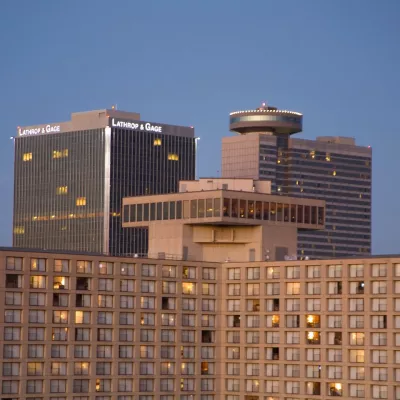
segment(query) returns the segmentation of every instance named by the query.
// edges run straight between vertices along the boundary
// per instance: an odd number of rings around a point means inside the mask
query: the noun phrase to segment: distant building
[[[319,199],[326,200],[326,224],[324,230],[310,231],[298,231],[298,256],[313,258],[348,257],[357,255],[361,257],[371,252],[371,196],[372,150],[368,147],[356,146],[354,139],[341,137],[319,137],[315,140],[295,139],[291,135],[302,131],[302,114],[273,107],[263,104],[259,109],[233,112],[230,116],[230,130],[239,135],[222,139],[222,176],[227,178],[232,177],[241,177],[272,180],[272,194]]]
[[[54,250],[104,253],[116,255],[140,253],[147,253],[147,229],[121,229],[121,206],[123,197],[128,196],[177,192],[179,179],[195,179],[195,141],[193,128],[141,121],[140,114],[108,109],[79,113],[73,113],[70,121],[66,122],[24,127],[19,127],[15,140],[13,245],[17,247]]]
[[[180,193],[131,197],[123,199],[123,227],[128,228],[149,227],[149,256],[155,258],[193,260],[209,262],[240,261],[282,261],[287,258],[296,259],[297,237],[298,228],[306,231],[324,229],[325,202],[320,200],[270,195],[270,181],[258,181],[251,179],[203,178],[197,181],[180,181]]]

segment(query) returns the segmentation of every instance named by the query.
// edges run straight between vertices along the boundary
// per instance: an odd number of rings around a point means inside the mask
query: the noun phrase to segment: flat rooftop
[[[150,132],[160,134],[166,134],[180,136],[194,137],[194,128],[192,127],[151,122],[141,120],[140,113],[123,111],[112,108],[110,109],[103,109],[81,112],[72,113],[69,121],[56,122],[17,127],[17,138],[70,132],[97,129],[101,129],[107,127]]]

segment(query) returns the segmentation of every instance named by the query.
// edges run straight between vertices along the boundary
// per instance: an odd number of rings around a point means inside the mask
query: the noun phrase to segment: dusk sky
[[[303,133],[297,136],[309,139],[324,135],[356,137],[356,144],[373,147],[373,254],[400,253],[399,173],[400,169],[400,0],[340,0],[246,1],[224,0],[182,1],[24,0],[3,0],[0,6],[0,164],[1,168],[0,187],[2,194],[0,198],[0,246],[11,246],[13,182],[13,141],[9,138],[15,135],[17,126],[69,120],[71,112],[105,108],[117,104],[120,110],[139,112],[143,120],[181,125],[193,125],[197,136],[201,138],[198,149],[199,176],[215,176],[220,170],[221,137],[230,135],[228,128],[229,112],[257,107],[263,101],[281,108],[304,113]]]

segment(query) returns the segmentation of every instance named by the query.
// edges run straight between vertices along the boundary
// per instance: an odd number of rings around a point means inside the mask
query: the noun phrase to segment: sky
[[[228,125],[230,111],[253,108],[265,101],[280,108],[298,111],[304,114],[302,138],[312,139],[320,135],[354,137],[358,145],[371,146],[373,150],[373,220],[372,233],[374,254],[400,253],[400,216],[398,212],[400,157],[400,127],[396,115],[400,116],[400,0],[394,0],[259,0],[146,1],[132,0],[71,0],[65,1],[43,0],[2,0],[0,7],[0,188],[0,246],[11,246],[13,183],[13,137],[17,126],[30,125],[68,120],[71,112],[105,108],[117,103],[118,109],[140,113],[143,120],[195,127],[196,136],[201,138],[198,148],[198,170],[200,176],[216,176],[220,170],[221,138],[230,135]]]

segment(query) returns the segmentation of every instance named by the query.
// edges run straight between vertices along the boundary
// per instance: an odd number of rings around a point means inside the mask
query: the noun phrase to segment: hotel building
[[[15,139],[13,243],[14,247],[122,255],[147,252],[147,229],[121,229],[121,205],[123,197],[130,196],[177,192],[179,179],[195,179],[195,140],[193,128],[142,121],[139,114],[112,109],[106,109],[72,114],[71,121],[25,127],[19,127]]]
[[[324,229],[324,201],[269,195],[268,183],[260,181],[207,179],[196,182],[181,182],[178,194],[136,197],[123,199],[123,226],[149,226],[149,258],[119,257],[62,252],[53,252],[0,248],[0,318],[1,400],[33,399],[42,400],[305,400],[339,397],[346,399],[400,399],[400,256],[297,261],[289,256],[297,246],[295,229],[313,230]],[[171,232],[168,239],[164,226]],[[282,238],[287,236],[286,249]]]
[[[351,257],[356,255],[363,257],[371,253],[371,196],[372,150],[368,147],[357,146],[354,139],[342,137],[318,137],[314,140],[299,139],[292,136],[302,131],[303,115],[297,112],[282,110],[264,104],[255,110],[238,111],[230,113],[230,130],[238,135],[222,138],[222,177],[238,177],[272,180],[272,194],[319,199],[326,200],[326,225],[324,230],[306,231],[298,230],[298,258],[308,258]]]

